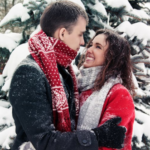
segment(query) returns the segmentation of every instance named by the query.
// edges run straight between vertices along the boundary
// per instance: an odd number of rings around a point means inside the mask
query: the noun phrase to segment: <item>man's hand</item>
[[[97,128],[93,129],[92,129],[95,133],[98,141],[99,147],[105,147],[116,148],[118,149],[123,148],[123,144],[125,136],[126,128],[121,126],[116,125],[119,124],[121,122],[121,118],[119,117],[115,117],[117,118],[113,118],[105,122],[104,124]]]

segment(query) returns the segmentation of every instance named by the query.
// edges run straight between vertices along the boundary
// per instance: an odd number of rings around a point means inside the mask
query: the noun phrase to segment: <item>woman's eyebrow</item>
[[[101,45],[99,46],[105,47],[99,43],[95,43],[97,45]]]

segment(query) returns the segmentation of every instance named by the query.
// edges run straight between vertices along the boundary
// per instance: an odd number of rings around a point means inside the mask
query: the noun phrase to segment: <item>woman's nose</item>
[[[93,48],[91,47],[93,46],[90,47],[86,50],[91,53]]]

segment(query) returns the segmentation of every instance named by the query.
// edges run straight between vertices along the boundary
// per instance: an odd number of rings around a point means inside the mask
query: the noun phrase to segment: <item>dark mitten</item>
[[[125,136],[126,128],[121,126],[116,125],[119,124],[121,122],[121,118],[119,117],[115,117],[117,118],[113,118],[105,122],[104,124],[97,128],[93,129],[92,129],[95,133],[98,141],[99,147],[106,147],[115,148],[120,149],[118,148],[123,148],[123,144]]]

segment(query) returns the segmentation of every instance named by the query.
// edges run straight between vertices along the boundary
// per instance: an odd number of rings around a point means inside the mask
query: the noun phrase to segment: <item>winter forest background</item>
[[[116,31],[128,40],[130,44],[131,48],[131,59],[133,66],[133,78],[136,89],[136,96],[134,100],[135,105],[136,117],[134,124],[134,128],[132,144],[132,150],[150,150],[150,2],[147,0],[140,1],[140,0],[78,0],[71,0],[80,5],[85,9],[88,14],[89,18],[89,25],[87,26],[87,30],[84,36],[86,43],[93,36],[95,31],[100,28],[108,28]],[[47,5],[56,0],[1,0],[0,5],[0,149],[10,149],[12,141],[15,136],[15,130],[14,121],[12,117],[11,110],[11,106],[8,98],[9,92],[9,88],[12,76],[17,66],[29,53],[27,47],[27,42],[30,37],[34,34],[40,30],[39,21],[42,13]],[[77,73],[77,70],[78,56],[77,58],[72,64]],[[83,47],[81,47],[78,57],[82,53]]]

